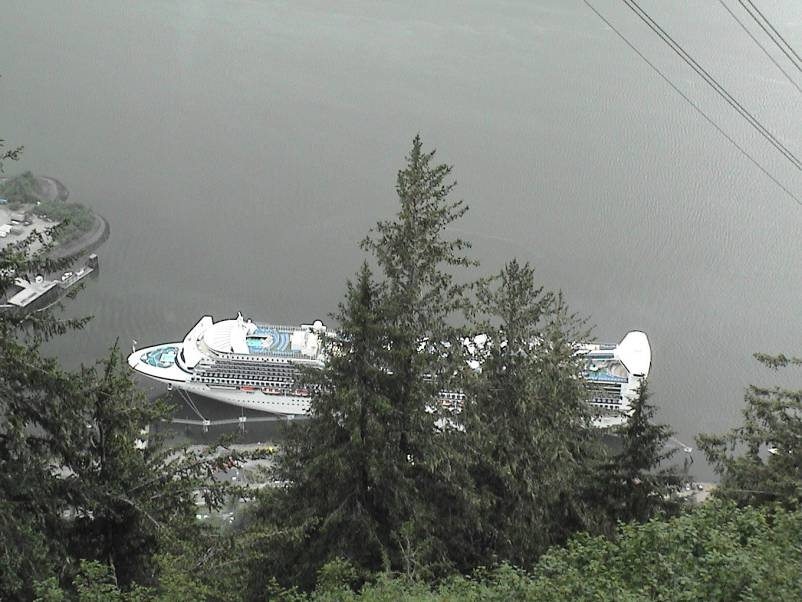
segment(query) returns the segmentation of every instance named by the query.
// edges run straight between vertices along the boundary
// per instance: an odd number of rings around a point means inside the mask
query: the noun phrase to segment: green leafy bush
[[[16,209],[25,204],[34,204],[41,199],[39,183],[31,171],[27,171],[0,183],[0,198],[4,198],[9,201],[9,209]]]
[[[85,206],[75,203],[67,203],[59,201],[42,201],[33,209],[33,213],[39,216],[61,224],[55,232],[55,238],[56,242],[64,243],[76,239],[93,228],[95,218],[92,211]]]

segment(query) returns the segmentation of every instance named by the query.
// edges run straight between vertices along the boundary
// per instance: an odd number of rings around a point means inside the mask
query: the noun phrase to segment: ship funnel
[[[630,373],[636,376],[644,377],[648,376],[651,362],[651,351],[649,342],[646,333],[639,331],[630,331],[619,344],[617,348],[617,354],[619,359]]]

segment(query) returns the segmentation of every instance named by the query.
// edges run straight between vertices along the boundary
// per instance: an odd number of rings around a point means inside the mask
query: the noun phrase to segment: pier
[[[32,281],[21,278],[16,278],[14,284],[19,290],[13,294],[1,305],[0,309],[19,309],[32,311],[55,301],[63,294],[79,282],[99,269],[99,260],[97,255],[93,253],[89,257],[85,265],[75,272],[69,271],[63,273],[58,280],[45,280],[43,276],[38,276]]]
[[[190,394],[182,389],[177,389],[168,384],[168,391],[174,391],[198,417],[196,418],[163,418],[161,421],[165,423],[189,426],[198,426],[202,427],[204,433],[208,432],[210,427],[238,425],[239,430],[244,433],[246,428],[246,423],[270,423],[291,421],[297,418],[303,418],[303,415],[285,414],[265,414],[258,416],[250,416],[240,415],[239,417],[218,419],[213,420],[205,418],[193,400]]]
[[[255,423],[293,421],[296,415],[287,415],[285,416],[275,416],[253,417],[241,416],[237,418],[211,420],[207,419],[169,418],[162,419],[162,422],[190,426],[199,426],[203,428],[203,432],[208,432],[210,427],[223,426],[238,425],[241,430],[245,430],[246,423]]]

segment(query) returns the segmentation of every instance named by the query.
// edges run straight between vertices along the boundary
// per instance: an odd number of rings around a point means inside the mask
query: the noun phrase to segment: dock
[[[25,308],[39,301],[48,301],[55,298],[57,294],[58,281],[36,281],[32,282],[17,277],[14,284],[22,289],[8,299],[7,304],[14,307],[21,308]]]
[[[93,253],[88,258],[86,264],[75,272],[71,271],[64,272],[58,279],[47,280],[42,276],[38,276],[32,281],[22,278],[16,278],[14,284],[19,289],[0,306],[3,309],[12,309],[33,310],[44,306],[54,301],[78,283],[99,269],[99,260],[97,255]]]
[[[237,425],[241,431],[245,431],[246,423],[285,422],[294,420],[296,415],[271,415],[254,417],[240,416],[236,418],[211,420],[206,419],[167,418],[162,419],[162,422],[179,425],[192,426],[201,426],[204,433],[208,431],[210,427],[222,426]]]

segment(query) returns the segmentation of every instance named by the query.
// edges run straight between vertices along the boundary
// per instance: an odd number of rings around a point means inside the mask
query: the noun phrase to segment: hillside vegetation
[[[95,223],[95,216],[91,209],[79,203],[70,203],[57,200],[49,200],[42,197],[39,181],[29,170],[0,183],[0,198],[5,198],[8,202],[7,209],[29,213],[45,218],[60,226],[53,231],[53,238],[56,243],[65,243],[76,239],[91,230]]]
[[[0,198],[5,198],[8,202],[8,208],[14,210],[19,209],[26,205],[32,205],[42,200],[39,182],[31,171],[26,171],[3,182],[0,182]]]
[[[349,282],[333,315],[339,336],[323,340],[328,360],[322,369],[302,373],[297,384],[313,391],[308,419],[292,421],[279,448],[250,452],[270,461],[265,487],[254,491],[214,477],[223,469],[242,468],[249,455],[230,448],[170,449],[161,436],[151,436],[146,447],[134,445],[148,425],[169,417],[170,408],[139,395],[124,358],[116,347],[97,365],[70,372],[39,353],[43,342],[84,326],[86,319],[63,319],[48,308],[28,317],[0,311],[0,600],[79,601],[204,601],[385,602],[649,600],[763,601],[799,600],[802,529],[802,391],[751,386],[745,397],[744,424],[727,433],[700,436],[700,446],[722,478],[713,502],[691,507],[677,494],[686,473],[673,463],[669,427],[655,423],[651,389],[643,383],[612,448],[595,431],[577,342],[591,337],[584,318],[571,312],[562,293],[539,286],[533,266],[512,258],[495,275],[480,274],[468,242],[451,236],[468,207],[452,198],[451,166],[439,164],[417,136],[397,177],[398,213],[378,222],[360,244],[367,257]],[[60,265],[40,252],[26,253],[25,244],[0,249],[0,296],[18,273],[36,273]],[[241,510],[231,525],[213,525],[197,519],[200,503],[213,510],[234,502]],[[772,369],[802,365],[802,359],[762,355],[757,358]],[[440,403],[442,390],[462,392],[459,403]],[[464,345],[479,332],[487,336],[487,345]]]

